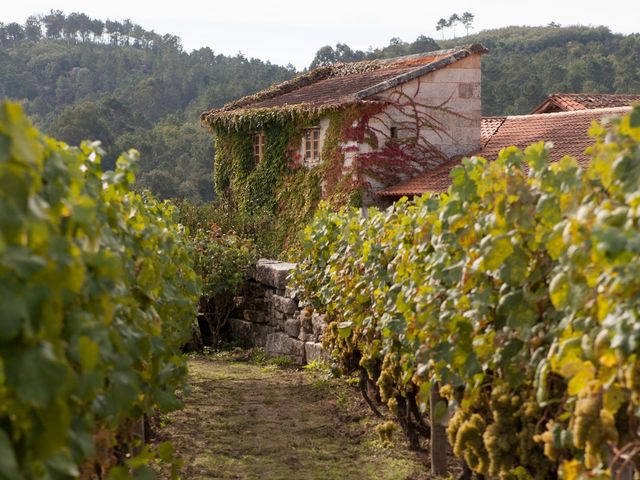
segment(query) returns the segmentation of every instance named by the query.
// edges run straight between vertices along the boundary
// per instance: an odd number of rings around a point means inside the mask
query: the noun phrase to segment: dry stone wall
[[[236,297],[236,307],[229,321],[229,332],[230,339],[248,347],[263,347],[269,354],[289,357],[293,363],[301,365],[317,360],[328,360],[321,343],[322,334],[326,325],[325,316],[313,311],[310,305],[300,301],[293,290],[288,287],[288,277],[296,264],[264,259],[260,259],[257,263],[251,277],[244,285],[242,296]]]

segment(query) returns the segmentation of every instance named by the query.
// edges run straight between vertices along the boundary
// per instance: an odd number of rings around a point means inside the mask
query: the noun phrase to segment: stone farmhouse
[[[337,147],[340,174],[362,187],[364,205],[385,205],[400,197],[446,191],[449,185],[449,172],[465,156],[480,155],[493,160],[502,148],[511,145],[522,147],[541,140],[553,142],[552,161],[569,154],[586,163],[584,150],[590,143],[587,131],[592,121],[626,112],[633,101],[640,101],[640,95],[562,94],[552,95],[528,115],[481,118],[481,56],[488,52],[481,44],[466,46],[391,59],[339,64],[319,68],[266,90],[202,114],[202,122],[210,126],[220,140],[240,134],[252,148],[244,148],[244,165],[251,163],[258,169],[275,147],[270,141],[270,134],[287,123],[297,125],[287,139],[287,148],[281,152],[289,166],[312,169],[326,162],[329,154],[335,157]],[[221,170],[242,149],[219,148],[216,168]],[[233,184],[233,178],[221,179],[216,177],[217,189]],[[327,179],[323,178],[322,187],[327,189]],[[334,126],[337,118],[343,123]]]

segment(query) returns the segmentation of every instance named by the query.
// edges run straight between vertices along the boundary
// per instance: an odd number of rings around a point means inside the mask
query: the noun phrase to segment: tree
[[[104,22],[98,19],[93,19],[95,20],[91,20],[91,23],[90,30],[93,35],[94,39],[94,41],[102,41],[102,37],[104,30]]]
[[[327,46],[322,47],[317,51],[313,61],[309,67],[313,68],[330,65],[336,62],[336,53],[333,47],[329,45],[325,45]]]
[[[82,42],[85,42],[89,37],[90,33],[92,33],[93,24],[91,19],[85,13],[81,13],[77,15],[78,32],[80,35]]]
[[[446,28],[449,26],[449,22],[444,18],[440,18],[436,26],[436,30],[442,32],[442,37],[444,41],[444,28]]]
[[[455,29],[456,25],[460,23],[461,19],[460,19],[459,15],[455,13],[450,16],[448,21],[447,24],[448,27],[451,26],[453,27],[453,37],[456,38],[456,34]]]
[[[144,30],[140,25],[134,24],[131,30],[130,35],[133,39],[134,41],[134,46],[139,47],[140,47],[144,38],[145,31]]]
[[[25,32],[21,25],[15,22],[12,22],[5,26],[5,33],[9,41],[17,41],[22,40],[25,36]]]
[[[28,17],[25,23],[24,30],[27,39],[31,41],[37,41],[41,39],[42,35],[42,24],[40,18],[32,15],[33,16]]]
[[[79,13],[74,12],[68,15],[65,20],[63,28],[64,37],[69,41],[76,39],[80,28],[81,22]]]
[[[45,26],[46,34],[46,38],[59,38],[63,30],[65,23],[65,17],[63,13],[59,10],[51,10],[50,13],[43,17],[43,21]]]
[[[134,27],[134,26],[133,22],[129,19],[125,19],[122,23],[122,33],[125,38],[125,45],[129,45],[132,35]]]
[[[472,13],[468,12],[464,12],[461,17],[460,20],[464,27],[465,27],[467,36],[469,35],[469,30],[473,28],[473,26],[472,25],[475,17]]]
[[[410,45],[410,53],[419,53],[437,50],[441,47],[437,44],[432,38],[421,35]]]
[[[117,21],[106,20],[105,25],[106,32],[110,38],[111,44],[115,45],[119,45],[119,39],[121,34],[122,28],[122,24]]]

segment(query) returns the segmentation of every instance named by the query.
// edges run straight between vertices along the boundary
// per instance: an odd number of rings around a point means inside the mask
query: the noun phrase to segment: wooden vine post
[[[439,394],[439,386],[435,384],[431,387],[430,394],[430,407],[431,429],[430,455],[431,457],[431,471],[432,475],[443,476],[447,474],[447,438],[445,426],[436,413],[438,403],[445,401]]]

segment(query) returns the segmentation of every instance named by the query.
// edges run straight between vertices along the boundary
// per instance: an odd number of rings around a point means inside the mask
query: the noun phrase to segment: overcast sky
[[[499,0],[470,1],[466,0],[429,1],[425,0],[326,0],[304,1],[282,0],[278,1],[234,0],[180,0],[175,2],[127,0],[48,0],[1,0],[0,21],[22,23],[29,15],[59,9],[66,13],[83,12],[95,18],[121,20],[129,18],[146,29],[180,36],[187,51],[209,45],[216,53],[233,54],[242,52],[249,57],[256,57],[280,64],[292,63],[299,68],[308,66],[318,48],[326,44],[346,43],[356,50],[387,45],[393,36],[410,42],[420,35],[442,38],[434,28],[439,18],[468,11],[475,15],[474,31],[511,25],[545,25],[553,21],[565,25],[604,25],[619,33],[639,33],[640,0],[618,0],[611,2],[600,0],[537,0],[533,1]],[[463,34],[463,29],[458,27],[456,34]]]

